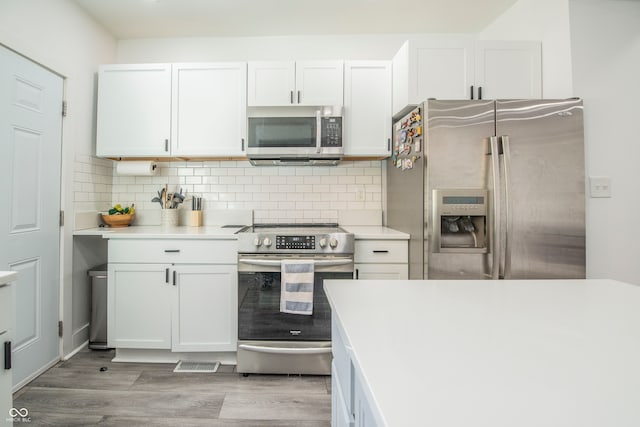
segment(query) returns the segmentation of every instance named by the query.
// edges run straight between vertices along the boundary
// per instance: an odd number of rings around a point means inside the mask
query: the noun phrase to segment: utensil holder
[[[177,209],[161,209],[161,227],[167,227],[178,226],[179,222],[179,217]]]
[[[200,227],[202,224],[202,211],[197,210],[193,210],[190,212],[189,221],[189,226],[194,227]]]

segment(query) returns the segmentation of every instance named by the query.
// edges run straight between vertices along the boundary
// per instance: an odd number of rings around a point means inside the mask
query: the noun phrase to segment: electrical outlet
[[[609,177],[589,177],[590,187],[590,198],[611,198],[611,183]]]
[[[356,189],[356,201],[360,202],[364,202],[366,198],[365,188],[364,185],[358,185]]]

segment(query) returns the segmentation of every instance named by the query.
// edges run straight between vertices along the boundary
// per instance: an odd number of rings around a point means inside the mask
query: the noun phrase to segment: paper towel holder
[[[118,161],[116,164],[115,173],[118,175],[127,175],[148,176],[154,176],[157,170],[157,165],[155,161]]]

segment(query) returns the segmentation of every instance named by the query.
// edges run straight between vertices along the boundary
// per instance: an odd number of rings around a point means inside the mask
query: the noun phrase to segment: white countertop
[[[341,228],[350,233],[353,233],[355,239],[370,239],[393,240],[408,240],[411,235],[383,226],[363,226],[345,225],[341,225]]]
[[[0,284],[5,284],[16,280],[18,275],[19,274],[15,271],[0,271]]]
[[[221,226],[206,226],[198,227],[180,226],[167,228],[159,226],[130,226],[118,228],[100,227],[73,231],[75,236],[101,236],[108,239],[114,238],[148,238],[152,239],[167,238],[206,239],[236,239],[235,234],[241,227],[224,228]],[[355,239],[409,240],[409,235],[383,226],[350,226],[340,226],[347,231],[354,234]]]
[[[131,226],[118,228],[102,227],[74,231],[74,236],[101,236],[106,239],[141,239],[139,238],[152,239],[176,238],[185,239],[236,239],[235,233],[242,228],[240,227],[223,228],[222,226],[204,226],[200,227],[180,226],[172,227],[150,226]]]
[[[353,357],[363,376],[372,399],[389,427],[424,425],[443,427],[463,426],[510,427],[542,426],[583,427],[597,426],[636,427],[640,425],[640,287],[610,280],[529,281],[415,281],[331,280],[324,285],[333,310],[342,325],[353,350]]]

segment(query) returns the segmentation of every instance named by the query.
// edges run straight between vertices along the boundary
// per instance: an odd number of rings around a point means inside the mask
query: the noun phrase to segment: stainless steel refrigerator
[[[427,101],[394,123],[394,146],[392,157],[387,160],[387,199],[386,222],[388,226],[410,234],[409,249],[409,279],[518,279],[585,278],[585,191],[583,125],[583,108],[581,99],[563,100],[531,100]]]

